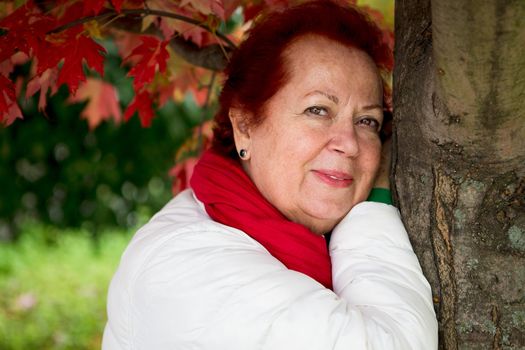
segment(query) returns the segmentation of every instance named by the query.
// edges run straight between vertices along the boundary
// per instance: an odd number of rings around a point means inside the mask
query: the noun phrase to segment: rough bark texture
[[[396,5],[396,64],[394,75],[395,138],[393,168],[397,201],[414,247],[432,286],[440,327],[440,349],[525,349],[525,0],[413,0],[397,0]]]

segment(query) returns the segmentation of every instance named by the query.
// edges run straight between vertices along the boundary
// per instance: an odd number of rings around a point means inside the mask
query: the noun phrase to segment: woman
[[[437,328],[429,286],[422,273],[396,209],[390,205],[365,201],[374,184],[380,164],[381,143],[379,134],[383,123],[384,90],[379,70],[391,68],[391,54],[381,40],[381,32],[358,11],[327,1],[314,1],[270,15],[256,25],[249,37],[232,57],[220,101],[212,150],[205,153],[195,169],[191,184],[193,189],[181,193],[139,230],[127,249],[111,284],[108,299],[108,319],[103,342],[103,349],[437,349]],[[325,237],[330,232],[329,246]]]

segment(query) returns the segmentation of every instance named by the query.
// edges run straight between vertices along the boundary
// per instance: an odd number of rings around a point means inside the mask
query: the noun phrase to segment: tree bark
[[[397,0],[396,5],[396,65],[394,71],[394,137],[393,174],[396,199],[417,255],[432,286],[436,310],[440,325],[440,349],[525,349],[525,2],[521,0],[411,0]]]

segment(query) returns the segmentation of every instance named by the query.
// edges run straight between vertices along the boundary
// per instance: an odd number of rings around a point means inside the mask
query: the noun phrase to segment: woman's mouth
[[[331,170],[313,170],[313,172],[321,181],[330,186],[338,188],[343,188],[348,187],[352,184],[353,180],[350,174],[343,172]]]

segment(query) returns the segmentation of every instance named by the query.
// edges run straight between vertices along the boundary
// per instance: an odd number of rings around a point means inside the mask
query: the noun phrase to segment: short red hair
[[[356,8],[338,3],[332,0],[315,0],[268,14],[259,21],[250,31],[248,37],[233,54],[225,71],[227,77],[219,99],[220,108],[215,117],[214,137],[212,147],[223,154],[237,159],[232,127],[229,117],[230,107],[241,107],[251,112],[253,117],[245,122],[251,126],[261,123],[262,111],[266,103],[286,82],[285,62],[283,52],[295,38],[308,34],[317,34],[333,40],[345,45],[357,48],[368,54],[376,64],[379,70],[390,72],[393,65],[393,59],[391,49],[383,39],[383,33],[368,16]],[[390,92],[385,88],[383,101],[390,101]]]

